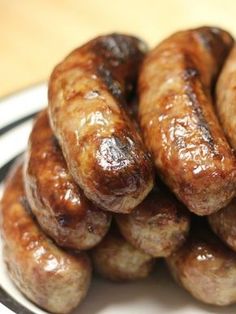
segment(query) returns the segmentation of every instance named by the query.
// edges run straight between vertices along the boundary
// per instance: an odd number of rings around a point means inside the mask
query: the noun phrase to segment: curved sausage
[[[116,214],[116,221],[123,236],[135,247],[155,257],[164,257],[169,255],[183,244],[187,236],[190,225],[190,217],[189,213],[184,206],[180,203],[171,195],[167,192],[154,189],[145,199],[142,203],[137,206],[130,214]]]
[[[58,245],[80,250],[90,249],[98,243],[104,237],[110,226],[111,216],[109,213],[103,211],[89,201],[84,195],[83,191],[77,186],[69,173],[66,163],[50,127],[46,109],[39,114],[36,120],[31,133],[28,145],[28,150],[25,165],[25,187],[27,198],[33,213],[36,217],[38,222],[45,233],[54,239]]]
[[[236,198],[234,198],[228,205],[219,211],[207,217],[210,225],[212,229],[219,238],[227,245],[233,250],[236,251]]]
[[[234,150],[236,150],[236,137],[235,133],[236,125],[236,46],[235,44],[232,50],[225,63],[216,85],[216,107],[218,116],[226,135],[226,136]]]
[[[235,196],[236,178],[236,165],[235,158],[228,144],[214,112],[211,97],[211,88],[224,60],[232,45],[233,41],[229,33],[217,28],[203,27],[201,28],[176,33],[164,41],[148,54],[144,62],[140,73],[139,86],[140,103],[139,108],[139,114],[146,144],[152,155],[160,175],[165,182],[182,202],[193,212],[199,215],[207,215],[218,210],[227,204]]]
[[[98,246],[92,249],[91,254],[94,267],[97,273],[99,273],[103,277],[115,281],[124,281],[140,279],[147,277],[153,269],[154,263],[154,259],[150,255],[139,250],[134,247],[125,240],[113,225],[109,233],[105,237],[98,245]]]
[[[192,231],[190,236],[183,246],[177,251],[167,258],[167,263],[170,270],[175,279],[188,291],[197,299],[205,303],[222,306],[231,304],[236,302],[236,288],[235,284],[236,270],[236,253],[232,251],[228,248],[210,232],[209,227],[201,223],[196,229]]]
[[[153,184],[153,171],[151,159],[143,144],[141,138],[127,114],[125,110],[127,98],[134,86],[139,67],[143,59],[145,47],[143,42],[134,37],[116,34],[98,37],[72,52],[68,57],[54,69],[49,82],[49,108],[50,118],[53,130],[59,142],[70,171],[74,179],[83,190],[86,196],[102,208],[109,211],[126,213],[131,211],[135,206],[141,202],[152,188]]]
[[[68,313],[74,309],[82,300],[85,296],[90,285],[91,271],[90,261],[85,253],[81,253],[77,255],[73,255],[65,252],[55,246],[50,239],[46,237],[32,217],[30,211],[24,192],[22,176],[22,166],[18,164],[11,172],[7,180],[1,206],[1,231],[4,245],[3,250],[4,259],[6,263],[11,279],[24,295],[40,307],[53,313]]]

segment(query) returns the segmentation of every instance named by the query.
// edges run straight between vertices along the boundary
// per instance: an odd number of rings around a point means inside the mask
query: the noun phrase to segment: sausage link
[[[218,210],[227,204],[235,196],[236,178],[236,164],[234,155],[227,142],[213,109],[211,95],[211,89],[222,64],[232,45],[233,41],[230,35],[221,29],[209,27],[200,28],[176,33],[164,41],[148,54],[144,62],[140,73],[139,86],[140,103],[139,108],[139,114],[146,144],[152,154],[157,168],[162,178],[181,201],[193,212],[199,215],[207,215]]]
[[[27,198],[33,213],[36,217],[38,222],[45,233],[54,239],[58,245],[80,250],[90,249],[98,243],[104,237],[110,226],[111,216],[109,213],[103,211],[86,198],[83,192],[75,183],[68,171],[66,163],[59,147],[50,127],[46,109],[39,114],[36,120],[31,133],[28,145],[28,150],[25,165],[25,187]]]
[[[140,65],[143,59],[145,47],[143,42],[134,37],[116,34],[98,37],[72,52],[68,57],[54,69],[49,82],[49,111],[52,128],[59,142],[70,171],[75,180],[82,188],[86,196],[99,206],[109,211],[126,213],[131,211],[134,207],[144,199],[153,186],[153,171],[151,159],[144,146],[141,138],[127,113],[126,102],[134,87]]]
[[[109,232],[105,237],[98,245],[98,246],[92,249],[91,254],[94,268],[98,274],[105,278],[115,281],[122,281],[135,280],[145,278],[150,274],[153,269],[154,263],[154,259],[148,254],[134,247],[122,237],[118,230],[114,225]]]
[[[32,217],[30,213],[30,209],[25,196],[22,175],[22,165],[18,164],[11,172],[7,180],[2,200],[0,213],[1,217],[1,230],[3,241],[3,254],[11,279],[24,295],[40,307],[52,313],[69,313],[78,305],[85,296],[90,285],[91,271],[91,267],[89,259],[85,252],[75,255],[67,253],[56,247],[50,239],[46,237]]]
[[[236,288],[235,284],[236,270],[236,253],[227,248],[209,229],[207,225],[202,223],[192,229],[189,238],[182,247],[166,259],[169,268],[176,281],[180,284],[197,299],[205,303],[222,306],[228,305],[236,302]]]
[[[210,225],[212,229],[219,238],[227,245],[233,250],[236,251],[236,199],[235,197],[228,205],[219,211],[207,217]]]
[[[217,82],[216,89],[216,107],[218,116],[226,135],[226,136],[234,150],[236,150],[236,137],[235,133],[236,125],[236,45],[234,45],[233,49],[228,57]]]
[[[116,220],[122,234],[134,247],[138,248],[155,257],[166,257],[182,245],[186,238],[190,227],[190,217],[189,213],[183,205],[177,201],[174,197],[164,190],[160,191],[161,190],[154,189],[145,199],[142,203],[137,206],[131,214],[116,214]]]

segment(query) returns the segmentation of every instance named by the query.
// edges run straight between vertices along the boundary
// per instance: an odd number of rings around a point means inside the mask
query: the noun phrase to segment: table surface
[[[105,0],[66,0],[0,0],[0,19],[1,23],[0,32],[0,97],[32,84],[47,80],[53,67],[57,63],[74,48],[96,35],[115,31],[135,34],[143,38],[152,46],[156,44],[164,37],[177,30],[193,27],[205,24],[222,26],[236,35],[236,20],[235,16],[236,6],[236,0],[200,0],[196,1],[186,0],[146,0],[142,1],[136,0],[121,0],[117,1]]]

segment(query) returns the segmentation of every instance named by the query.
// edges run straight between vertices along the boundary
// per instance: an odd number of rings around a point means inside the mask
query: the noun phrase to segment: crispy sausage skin
[[[131,214],[116,214],[116,220],[122,234],[127,240],[130,243],[135,247],[142,250],[155,257],[166,257],[182,245],[186,238],[190,227],[190,215],[186,208],[174,198],[171,194],[166,191],[162,191],[154,189],[145,199],[142,203],[137,206]]]
[[[217,82],[216,89],[216,107],[219,119],[225,132],[226,136],[234,150],[236,150],[236,137],[235,133],[236,125],[236,43],[233,48],[228,57]]]
[[[199,215],[207,215],[218,210],[227,204],[235,196],[236,176],[236,165],[235,158],[228,144],[214,112],[211,97],[211,88],[224,60],[232,45],[233,41],[229,33],[217,28],[204,27],[176,33],[164,41],[148,54],[140,70],[139,89],[140,100],[139,109],[139,116],[146,144],[152,154],[157,168],[162,178],[181,201],[193,212]]]
[[[182,247],[166,259],[169,268],[176,281],[192,294],[197,299],[205,303],[222,306],[236,302],[236,288],[235,284],[236,270],[236,253],[232,251],[221,242],[209,229],[208,225],[201,224],[192,229],[188,239]]]
[[[46,110],[38,115],[31,133],[28,145],[28,150],[25,165],[25,187],[27,198],[33,213],[36,217],[38,222],[45,233],[54,239],[58,245],[80,250],[90,249],[94,246],[104,237],[110,226],[111,216],[109,213],[103,211],[86,198],[83,192],[75,183],[69,172],[63,156],[50,127]]]
[[[5,189],[1,205],[1,231],[4,245],[3,250],[4,257],[10,276],[15,284],[24,295],[40,307],[52,313],[68,313],[76,307],[86,295],[90,283],[91,273],[91,267],[89,259],[85,252],[76,255],[72,255],[63,251],[54,245],[50,239],[46,237],[32,217],[25,196],[22,175],[22,167],[18,164],[11,172],[6,183]]]
[[[130,119],[125,109],[127,98],[135,83],[140,65],[143,59],[145,47],[144,43],[134,37],[116,34],[98,37],[72,52],[68,57],[54,69],[49,82],[49,109],[52,128],[59,142],[70,171],[75,180],[82,188],[86,196],[99,206],[109,211],[126,213],[130,211],[144,199],[153,186],[153,171],[151,159],[143,144],[141,138]]]
[[[234,198],[228,205],[219,211],[209,216],[208,215],[208,220],[212,228],[216,235],[218,235],[225,244],[235,251],[236,251],[236,198]]]
[[[154,265],[154,259],[148,254],[135,248],[122,237],[116,226],[112,226],[109,232],[105,237],[98,245],[98,246],[92,249],[91,254],[94,267],[97,273],[103,277],[115,281],[124,281],[140,279],[144,278],[148,276],[152,270]]]

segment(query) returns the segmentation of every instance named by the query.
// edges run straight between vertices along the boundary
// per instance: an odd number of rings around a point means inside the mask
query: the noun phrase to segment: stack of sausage
[[[95,270],[101,275],[112,280],[131,280],[147,277],[152,270],[156,258],[164,257],[174,278],[192,294],[203,302],[220,305],[226,305],[236,301],[236,289],[234,276],[236,272],[236,226],[234,221],[236,208],[236,161],[233,149],[236,145],[236,136],[233,130],[236,119],[236,52],[233,39],[226,31],[211,27],[203,27],[175,33],[149,52],[144,42],[132,36],[113,34],[96,38],[74,51],[54,69],[49,81],[48,108],[41,112],[36,119],[29,140],[27,152],[12,169],[6,181],[1,208],[1,230],[4,243],[4,256],[10,276],[22,293],[39,306],[53,313],[69,313],[81,302],[88,290],[91,277],[91,259]]]

